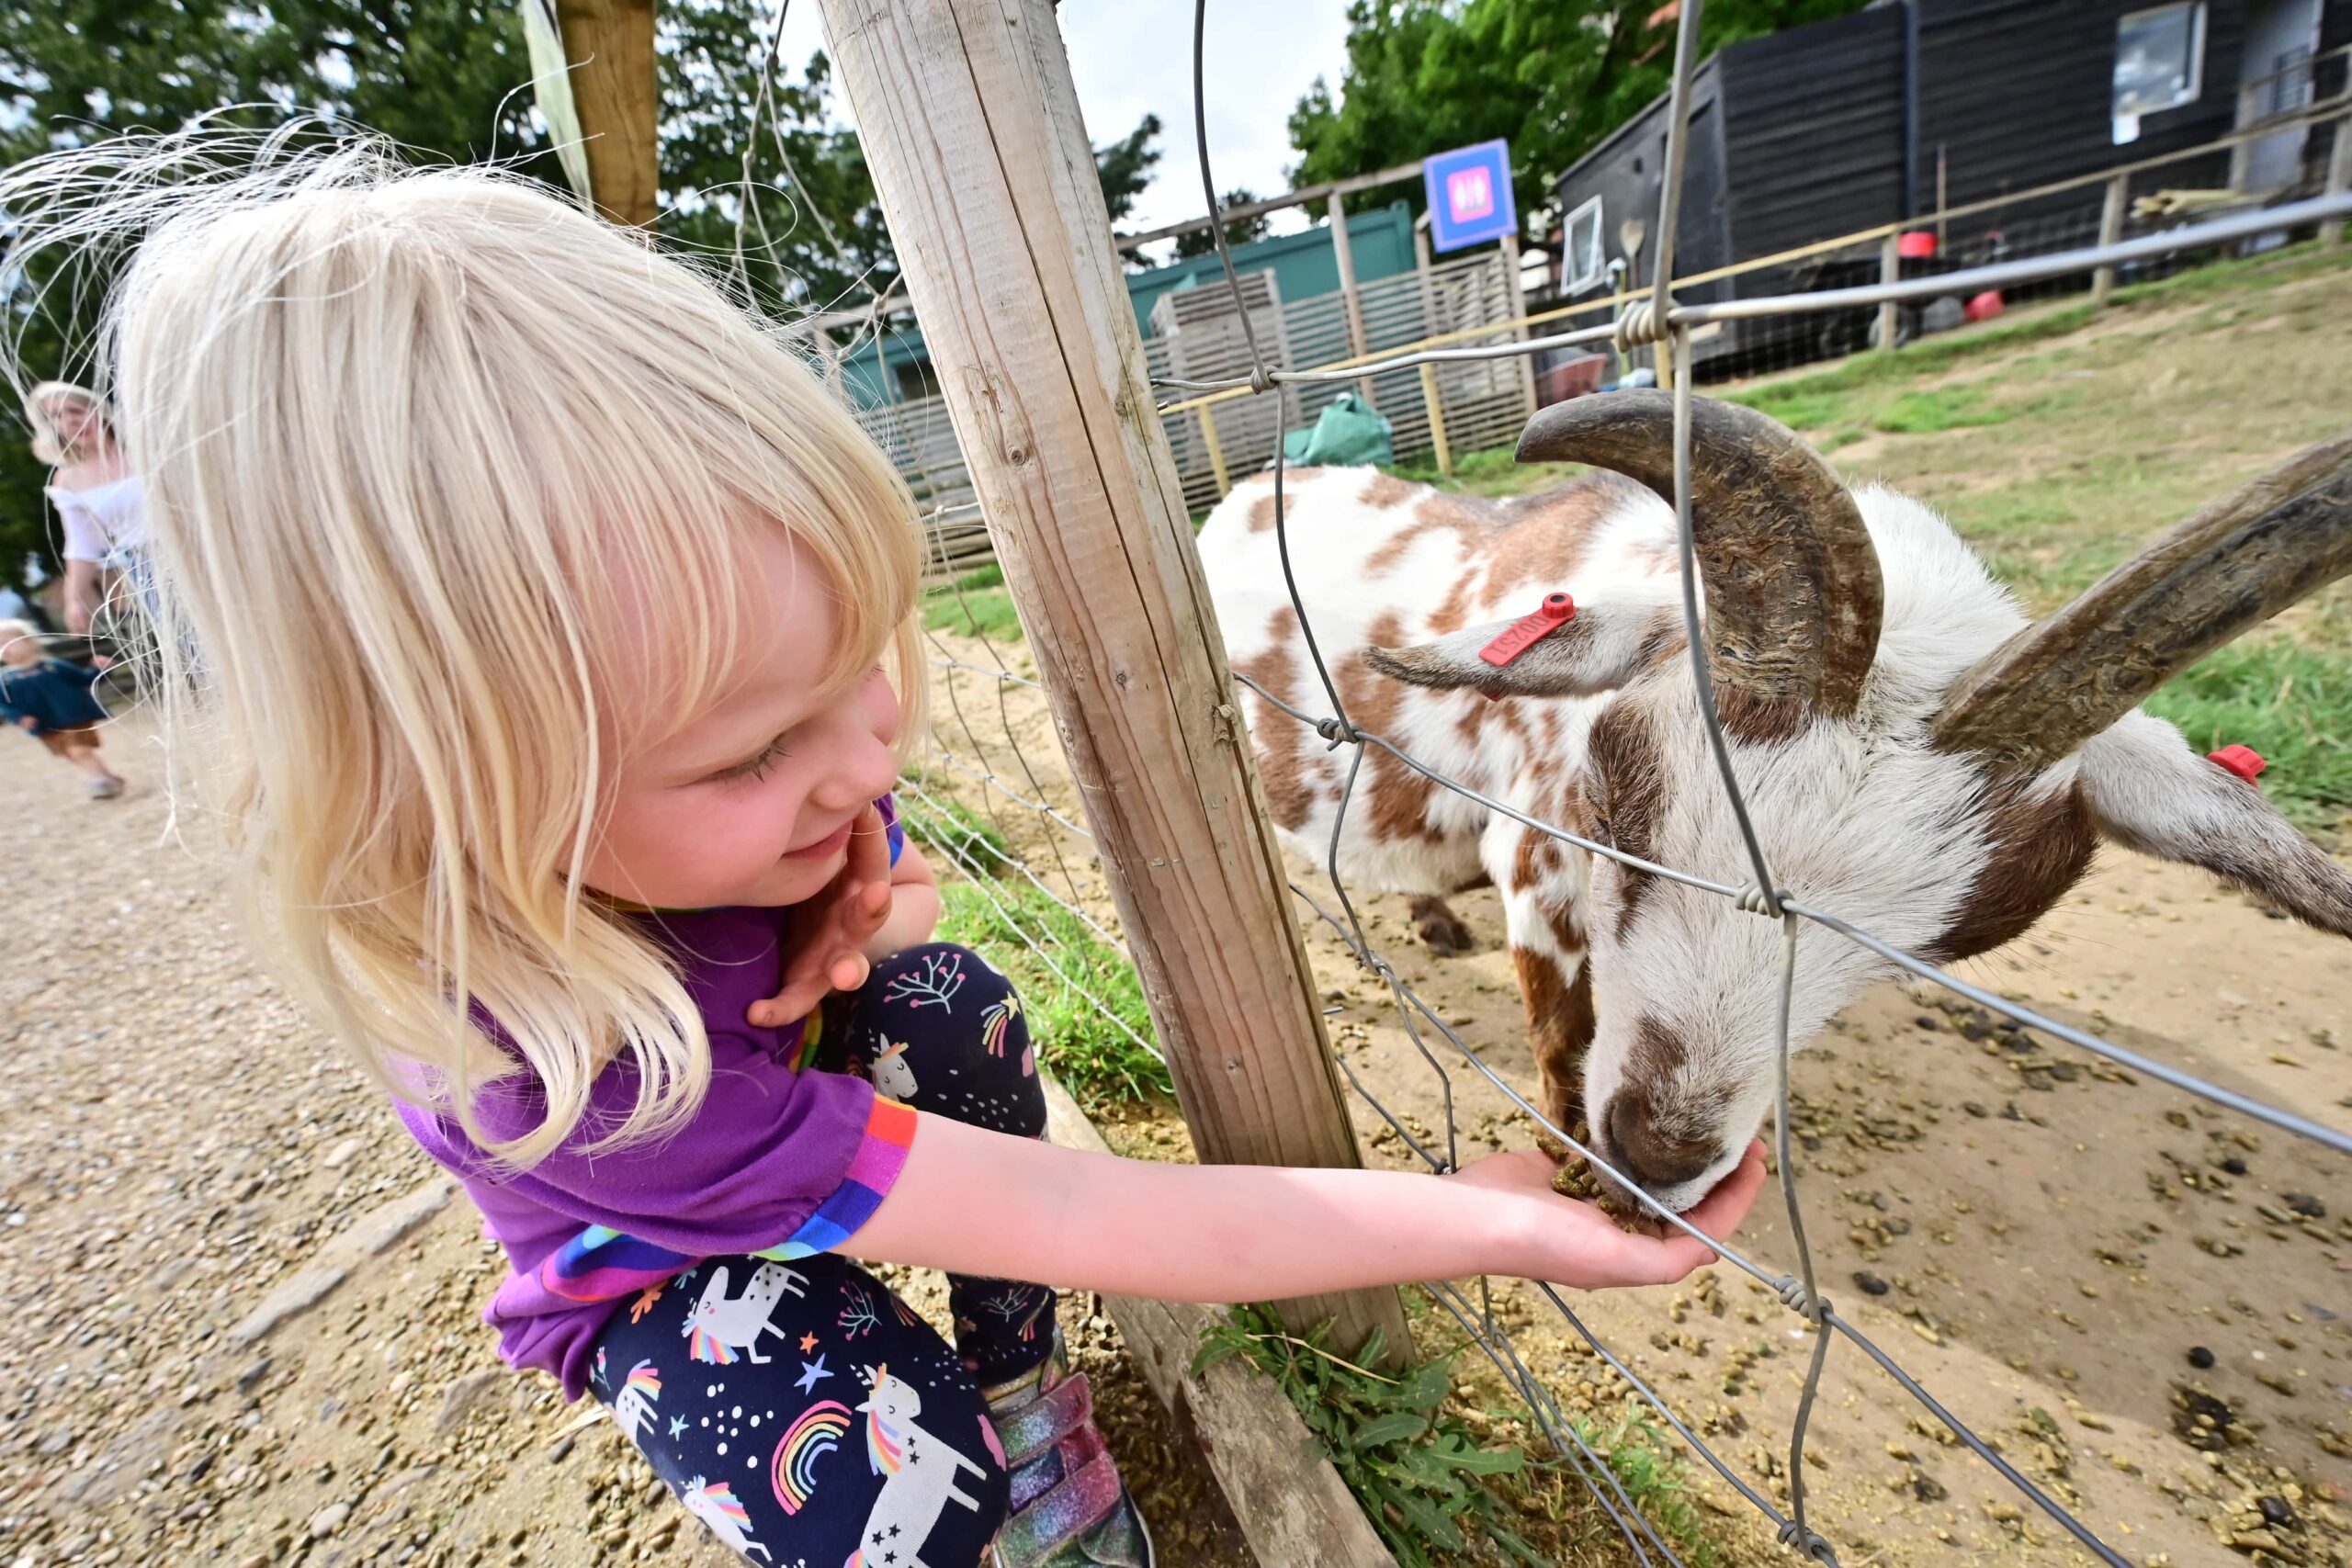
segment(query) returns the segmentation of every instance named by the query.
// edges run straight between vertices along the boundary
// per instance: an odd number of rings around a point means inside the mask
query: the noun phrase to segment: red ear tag
[[[1503,667],[1511,663],[1530,647],[1574,616],[1575,605],[1569,593],[1562,592],[1548,593],[1536,612],[1517,621],[1481,649],[1480,658],[1492,666]]]
[[[2231,744],[2209,754],[2208,760],[2251,784],[2256,784],[2257,776],[2267,768],[2266,760],[2252,749],[2241,744]]]

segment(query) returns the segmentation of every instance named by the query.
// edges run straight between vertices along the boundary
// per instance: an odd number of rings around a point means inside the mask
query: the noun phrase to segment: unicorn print
[[[805,1294],[806,1276],[773,1261],[762,1263],[753,1272],[741,1296],[728,1297],[729,1271],[724,1266],[715,1267],[698,1302],[683,1326],[682,1335],[690,1340],[690,1354],[695,1359],[718,1364],[731,1364],[740,1349],[755,1364],[765,1364],[771,1358],[760,1353],[758,1340],[763,1333],[789,1338],[769,1320],[777,1300],[786,1292],[797,1298]]]
[[[745,1557],[756,1551],[763,1560],[775,1561],[767,1548],[750,1538],[750,1517],[744,1504],[735,1496],[729,1483],[707,1483],[702,1476],[691,1478],[680,1495],[685,1507],[705,1523],[720,1542]]]
[[[918,1089],[916,1077],[906,1056],[908,1043],[886,1043],[871,1065],[869,1075],[876,1089],[888,1098],[903,1102],[910,1102]]]
[[[643,1448],[643,1437],[652,1428],[656,1417],[655,1408],[662,1388],[659,1373],[650,1360],[640,1360],[632,1367],[611,1405],[612,1418],[632,1445]]]
[[[885,1551],[895,1552],[891,1568],[924,1568],[919,1551],[950,1500],[978,1512],[979,1502],[955,1485],[963,1470],[986,1478],[985,1469],[916,1424],[922,1406],[920,1395],[910,1384],[888,1373],[886,1364],[864,1370],[871,1395],[856,1408],[867,1415],[866,1434],[870,1463],[884,1480],[861,1537],[859,1550],[843,1568],[880,1568]]]

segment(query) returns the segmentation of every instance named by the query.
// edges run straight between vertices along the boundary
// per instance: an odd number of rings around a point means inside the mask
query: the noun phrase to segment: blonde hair
[[[0,660],[4,660],[16,651],[20,644],[31,642],[37,649],[45,649],[45,640],[38,628],[27,621],[17,618],[0,618]]]
[[[95,417],[102,432],[109,427],[104,402],[94,391],[71,382],[51,380],[37,383],[23,395],[22,412],[31,432],[30,449],[39,461],[55,468],[82,461],[90,456],[87,441],[65,442],[51,412],[58,400],[77,401]]]
[[[820,565],[840,605],[839,647],[811,682],[842,682],[883,661],[911,713],[922,700],[912,612],[922,561],[912,502],[891,465],[799,356],[693,267],[518,179],[492,171],[407,168],[372,141],[293,156],[276,144],[207,163],[185,134],[139,148],[98,178],[73,168],[49,190],[105,186],[110,206],[75,205],[62,231],[116,234],[130,209],[143,235],[111,302],[109,338],[120,440],[148,488],[161,615],[153,648],[169,739],[222,747],[230,761],[218,802],[246,914],[301,993],[388,1089],[456,1116],[473,1142],[514,1169],[551,1153],[581,1122],[595,1077],[616,1055],[634,1064],[640,1090],[626,1120],[593,1129],[592,1149],[672,1133],[697,1110],[710,1077],[707,1034],[671,956],[581,886],[614,750],[658,734],[608,706],[616,671],[659,657],[668,717],[707,704],[749,615],[739,562],[752,531],[781,527]],[[546,1097],[543,1123],[502,1142],[476,1119],[477,1092],[526,1070]]]

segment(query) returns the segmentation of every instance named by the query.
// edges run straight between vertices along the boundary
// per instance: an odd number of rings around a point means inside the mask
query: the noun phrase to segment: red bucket
[[[1965,318],[1972,322],[1982,322],[2002,314],[2005,309],[2005,299],[1997,290],[1986,290],[1967,300],[1964,310]]]
[[[1916,231],[1900,233],[1898,237],[1898,256],[1907,260],[1921,260],[1932,258],[1937,253],[1936,238],[1932,231]]]

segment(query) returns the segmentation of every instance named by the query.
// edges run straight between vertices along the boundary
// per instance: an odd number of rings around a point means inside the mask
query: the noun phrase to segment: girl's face
[[[809,674],[826,666],[839,619],[822,572],[779,531],[764,534],[748,555],[749,588],[763,612],[750,619],[716,702],[666,739],[632,750],[610,780],[605,827],[587,863],[587,883],[610,897],[662,908],[789,905],[815,895],[843,868],[851,826],[872,800],[890,790],[898,772],[892,746],[900,719],[896,694],[877,668],[835,690],[812,690]],[[651,649],[638,664],[651,690],[659,656]]]

